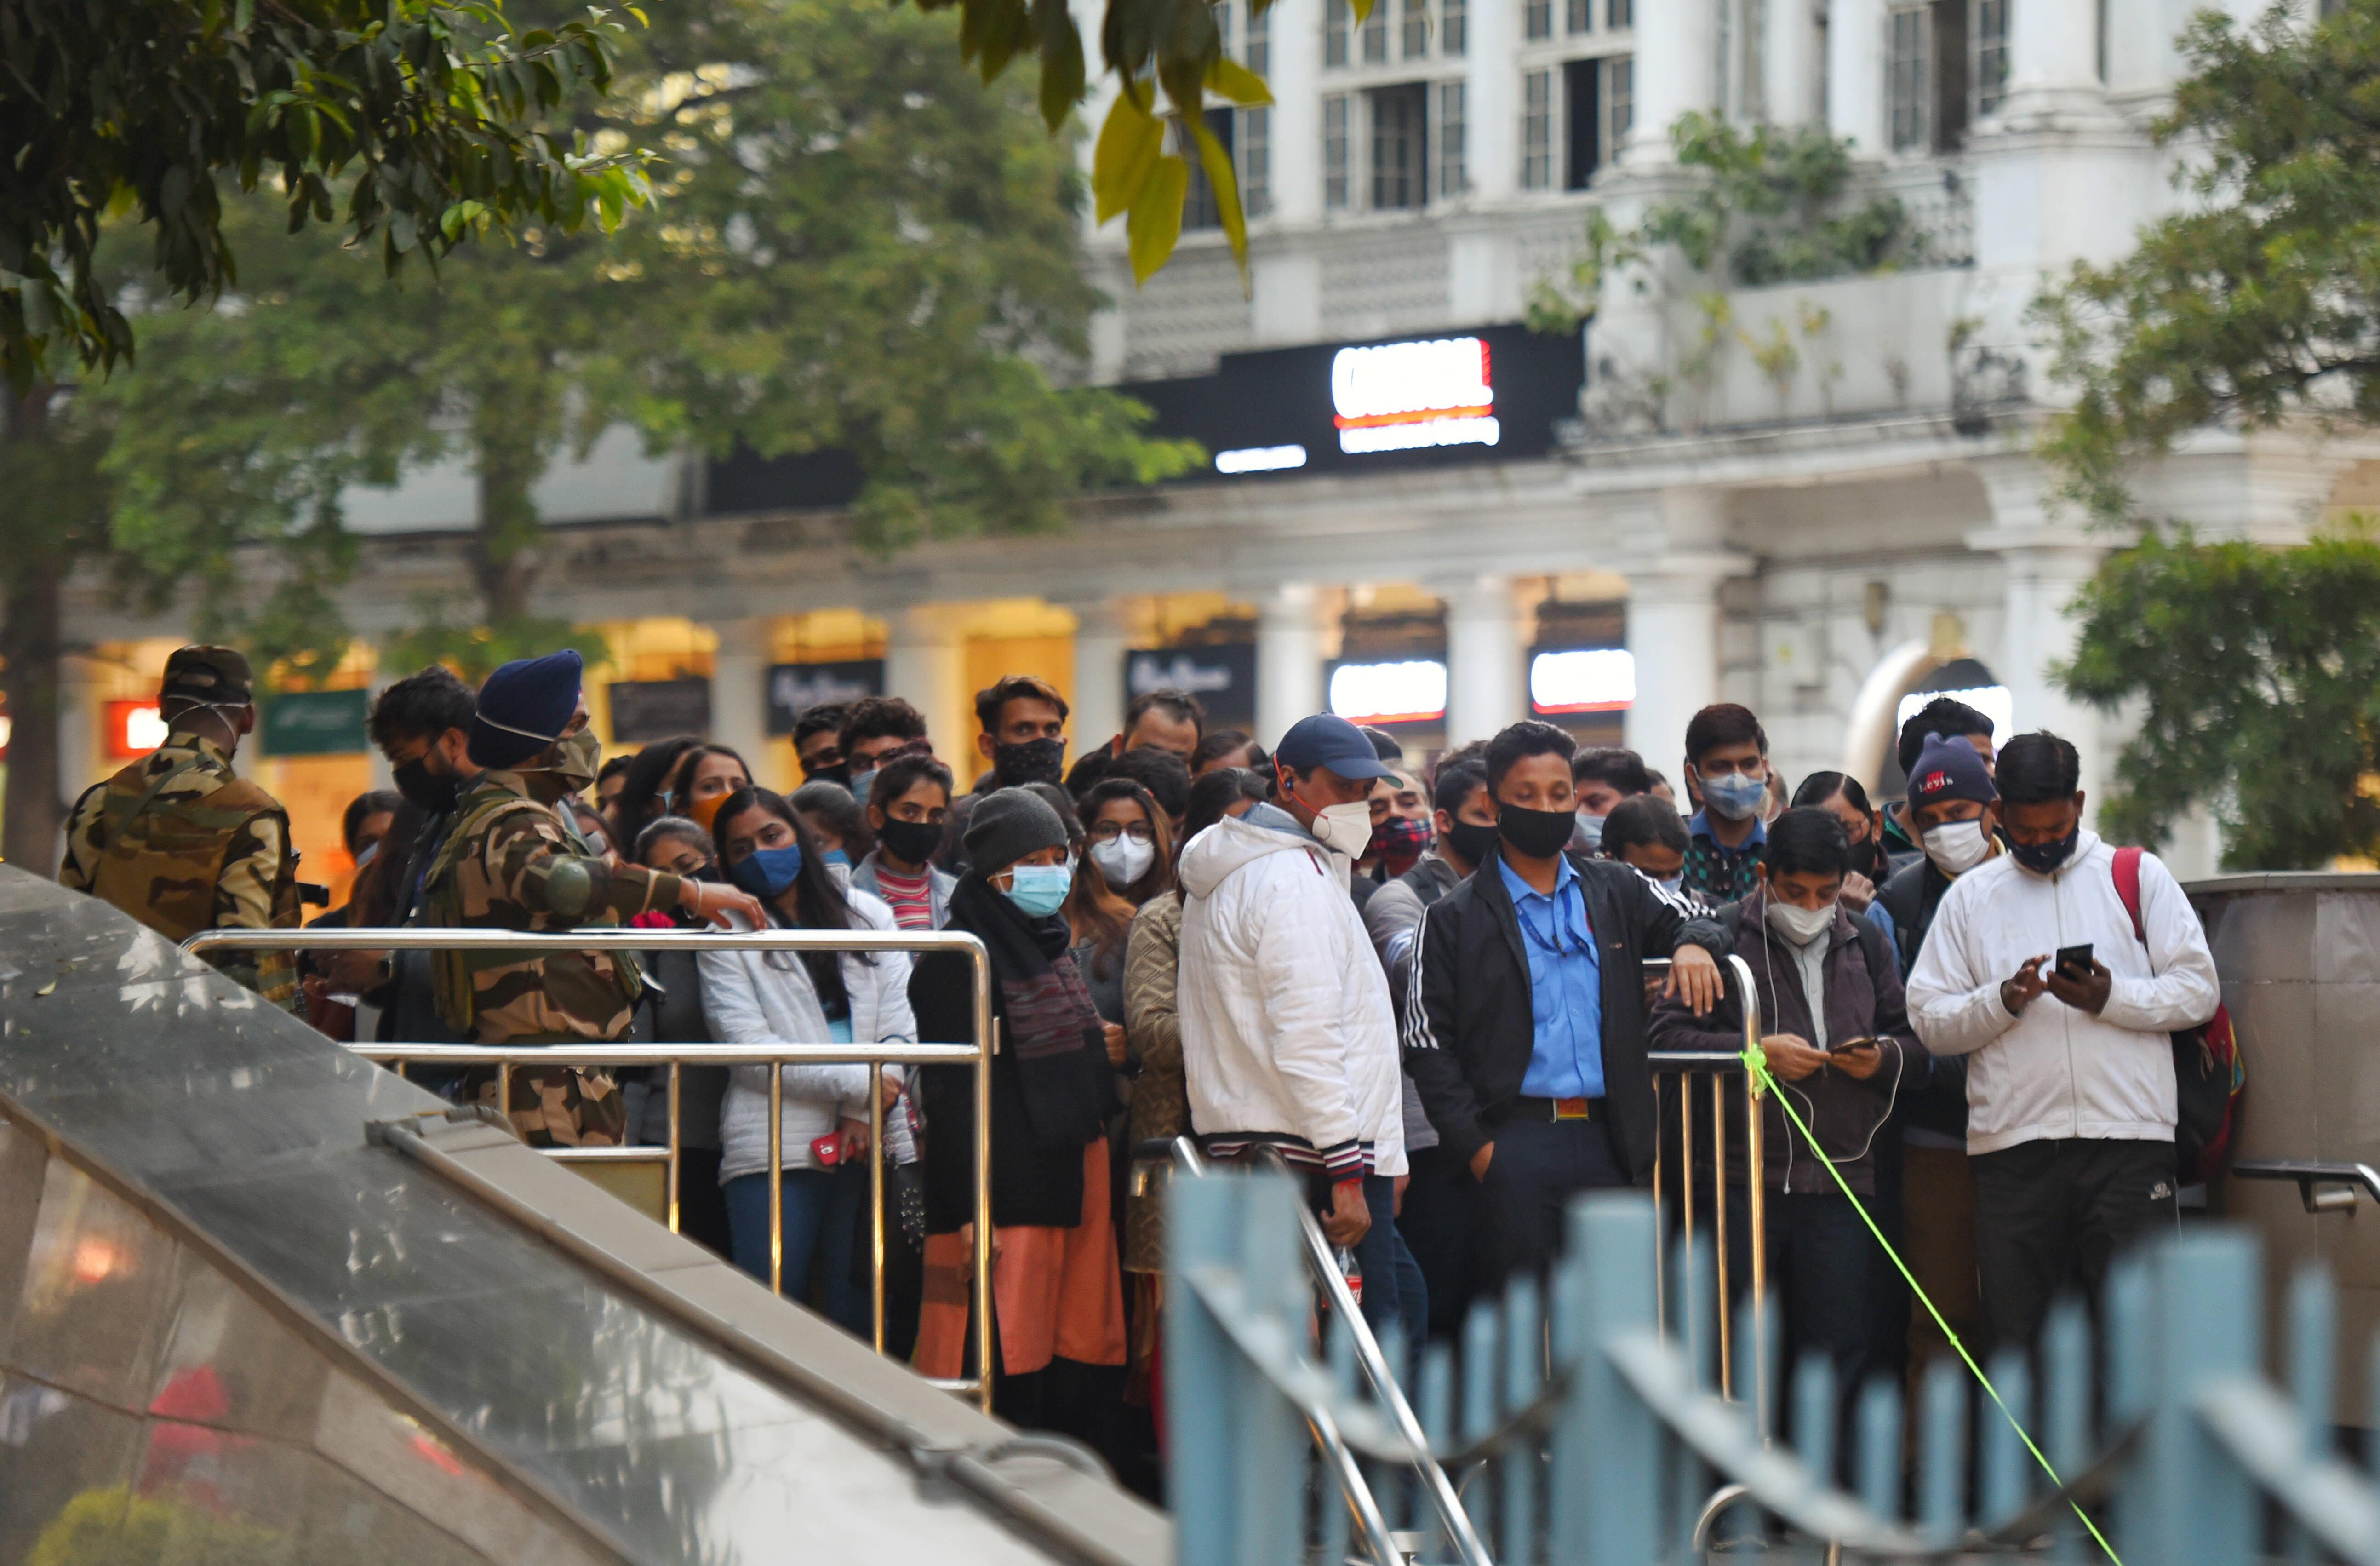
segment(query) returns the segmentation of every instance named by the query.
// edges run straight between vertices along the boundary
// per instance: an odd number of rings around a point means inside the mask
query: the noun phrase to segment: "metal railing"
[[[1167,1295],[1200,1355],[1227,1344],[1290,1398],[1321,1466],[1320,1482],[1344,1507],[1323,1506],[1304,1546],[1310,1559],[1334,1565],[1347,1557],[1350,1524],[1373,1566],[1404,1566],[1410,1549],[1443,1540],[1459,1566],[1494,1566],[1488,1536],[1525,1535],[1549,1481],[1541,1449],[1568,1394],[1568,1378],[1548,1354],[1560,1352],[1560,1329],[1549,1338],[1535,1280],[1515,1280],[1500,1313],[1491,1301],[1475,1309],[1463,1345],[1462,1438],[1454,1438],[1455,1353],[1433,1344],[1423,1360],[1418,1414],[1400,1381],[1401,1339],[1385,1346],[1364,1319],[1315,1214],[1294,1200],[1289,1223],[1310,1285],[1323,1295],[1320,1362],[1301,1361],[1272,1330],[1248,1327],[1242,1311],[1258,1290],[1247,1280],[1228,1287],[1220,1311],[1194,1274]],[[1644,1258],[1654,1288],[1656,1322],[1699,1361],[1717,1347],[1722,1403],[1749,1405],[1764,1426],[1769,1413],[1765,1367],[1777,1333],[1767,1289],[1761,1092],[1739,1055],[1665,1050],[1648,1058],[1658,1083],[1675,1082],[1657,1123],[1653,1232]],[[1716,1335],[1692,1304],[1707,1285],[1718,1301],[1731,1299],[1727,1257],[1730,1211],[1745,1228],[1751,1261],[1742,1327],[1730,1329],[1723,1308]],[[1731,954],[1721,964],[1742,1005],[1743,1047],[1757,1050],[1763,1024],[1750,967]],[[1745,1157],[1739,1203],[1727,1164],[1729,1111],[1742,1104]],[[1210,1171],[1191,1136],[1173,1141],[1171,1161],[1181,1178],[1196,1182]],[[1211,1387],[1232,1379],[1202,1364],[1189,1424],[1206,1424]],[[1697,1160],[1694,1112],[1705,1084],[1712,1134],[1708,1166]],[[1246,1210],[1209,1241],[1242,1244],[1263,1221]],[[1397,1527],[1406,1498],[1428,1510],[1427,1530]],[[1665,1176],[1678,1175],[1677,1234],[1665,1224]],[[1186,1563],[1203,1529],[1181,1500]],[[1724,1487],[1698,1498],[1705,1519],[1736,1498]],[[1293,1178],[1276,1152],[1258,1159],[1271,1175]],[[1661,958],[1643,964],[1649,983],[1663,978],[1670,964]],[[1169,1416],[1184,1373],[1168,1365]],[[1300,1344],[1313,1339],[1289,1323]]]
[[[2286,1291],[2279,1385],[2266,1376],[2259,1249],[2248,1232],[2207,1226],[2163,1235],[2117,1261],[2102,1296],[2097,1354],[2084,1305],[2070,1299],[2052,1310],[2037,1357],[2003,1346],[1988,1368],[2007,1412],[1984,1402],[1962,1367],[1945,1360],[1929,1366],[1913,1409],[1888,1377],[1855,1390],[1847,1451],[1837,1451],[1842,1403],[1830,1358],[1815,1353],[1793,1369],[1789,1433],[1718,1392],[1710,1359],[1716,1278],[1699,1269],[1671,1299],[1690,1330],[1666,1330],[1655,1279],[1660,1220],[1645,1193],[1608,1191],[1579,1199],[1545,1313],[1533,1282],[1519,1280],[1466,1338],[1459,1367],[1425,1372],[1424,1406],[1461,1393],[1515,1437],[1492,1459],[1517,1479],[1483,1515],[1504,1566],[1679,1566],[1706,1560],[1720,1505],[1751,1525],[1725,1542],[1728,1559],[1932,1560],[2022,1557],[2063,1566],[2103,1558],[2131,1566],[2242,1566],[2271,1560],[2380,1564],[2380,1480],[2335,1448],[2340,1407],[2336,1290],[2325,1269],[2306,1267]],[[1179,1302],[1168,1332],[1169,1461],[1183,1566],[1292,1566],[1319,1560],[1299,1525],[1304,1471],[1281,1460],[1304,1425],[1325,1419],[1356,1452],[1400,1462],[1415,1455],[1397,1431],[1309,1340],[1306,1302],[1279,1281],[1293,1266],[1298,1192],[1281,1179],[1205,1177],[1175,1184],[1169,1282]],[[1904,1417],[1916,1427],[1911,1505],[1904,1507]],[[1550,1373],[1539,1378],[1536,1346],[1550,1336]]]
[[[873,1344],[880,1354],[886,1350],[883,1108],[880,1068],[885,1065],[972,1065],[977,1073],[974,1111],[975,1197],[972,1329],[978,1373],[935,1383],[953,1392],[973,1393],[989,1413],[993,1381],[990,1190],[990,1062],[1000,1044],[991,1014],[990,956],[978,939],[960,931],[890,932],[868,930],[651,930],[609,927],[543,935],[492,929],[408,927],[202,931],[183,941],[182,950],[197,957],[222,951],[451,951],[555,953],[686,951],[964,953],[970,962],[976,1043],[591,1044],[489,1046],[400,1042],[345,1046],[358,1057],[404,1071],[411,1065],[495,1066],[498,1108],[509,1117],[514,1068],[669,1067],[668,1140],[661,1149],[638,1146],[539,1148],[560,1162],[666,1164],[667,1227],[679,1230],[681,1073],[686,1065],[768,1066],[769,1073],[770,1287],[783,1294],[783,1070],[788,1064],[866,1064],[873,1068],[868,1097]]]

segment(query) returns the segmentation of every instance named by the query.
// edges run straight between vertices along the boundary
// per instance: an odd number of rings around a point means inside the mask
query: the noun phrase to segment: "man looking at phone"
[[[1908,1024],[1897,963],[1884,933],[1840,904],[1852,859],[1848,833],[1830,809],[1815,806],[1789,809],[1771,825],[1756,891],[1718,914],[1753,974],[1766,1031],[1761,1042],[1767,1067],[1780,1086],[1764,1110],[1767,1256],[1784,1305],[1788,1364],[1816,1352],[1834,1361],[1840,1416],[1864,1386],[1888,1337],[1876,1313],[1890,1301],[1877,1281],[1889,1267],[1856,1209],[1782,1111],[1787,1100],[1863,1204],[1876,1191],[1875,1150],[1912,1061],[1925,1058]],[[1650,1029],[1652,1048],[1734,1053],[1743,1039],[1741,1001],[1730,990],[1705,1018],[1673,997],[1657,1008]],[[1730,1231],[1733,1276],[1748,1278],[1748,1235],[1740,1224]]]
[[[2075,747],[2047,732],[2018,735],[2000,752],[1995,771],[2010,851],[1960,876],[1944,895],[1908,983],[1909,1008],[1919,1037],[1935,1055],[1967,1055],[1968,1147],[1977,1193],[1976,1246],[1985,1326],[1994,1343],[2027,1348],[2057,1295],[2077,1285],[2095,1296],[2112,1255],[2147,1230],[2176,1221],[2176,1085],[2168,1034],[2210,1018],[2219,1000],[2217,976],[2201,927],[2179,884],[2154,854],[2140,856],[2141,939],[2114,882],[2114,850],[2081,824],[2084,803]],[[2064,967],[2052,966],[2055,953],[2075,947]]]

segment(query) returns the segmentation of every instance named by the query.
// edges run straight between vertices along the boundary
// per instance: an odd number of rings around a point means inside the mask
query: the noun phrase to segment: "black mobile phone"
[[[2087,981],[2092,977],[2094,966],[2094,945],[2088,942],[2058,949],[2054,958],[2054,968],[2061,976],[2078,982]]]

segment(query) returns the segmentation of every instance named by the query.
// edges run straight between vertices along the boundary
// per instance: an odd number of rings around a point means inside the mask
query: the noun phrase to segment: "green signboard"
[[[294,757],[362,753],[367,747],[366,719],[370,697],[363,688],[316,692],[288,693],[266,697],[261,704],[261,751],[271,757]]]

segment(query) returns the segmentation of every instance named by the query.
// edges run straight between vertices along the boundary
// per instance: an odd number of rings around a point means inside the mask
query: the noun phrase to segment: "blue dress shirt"
[[[1522,1095],[1539,1098],[1601,1098],[1605,1092],[1601,1043],[1600,960],[1573,865],[1566,856],[1558,857],[1557,884],[1551,896],[1538,892],[1512,870],[1499,853],[1495,861],[1515,909],[1528,964],[1534,1034],[1531,1058],[1521,1086]]]

